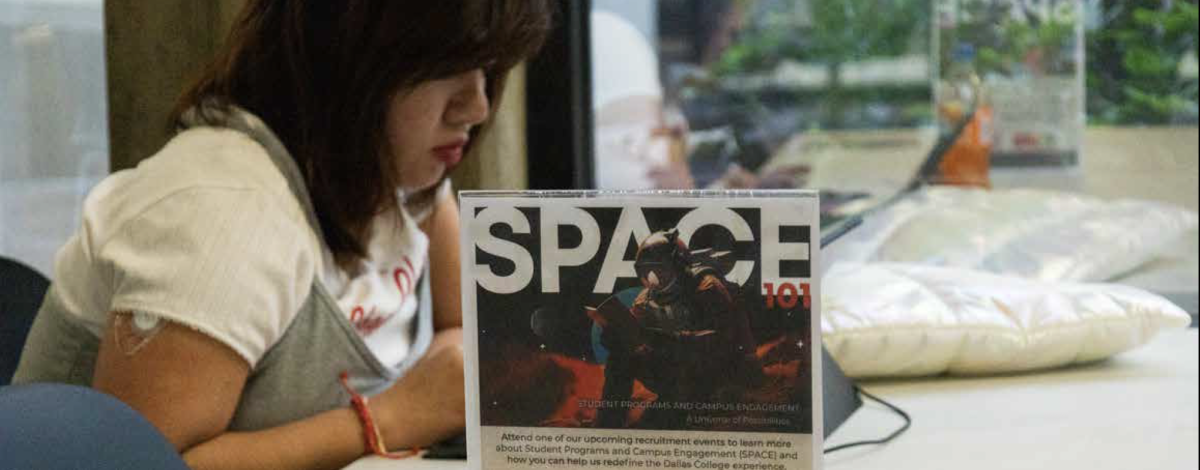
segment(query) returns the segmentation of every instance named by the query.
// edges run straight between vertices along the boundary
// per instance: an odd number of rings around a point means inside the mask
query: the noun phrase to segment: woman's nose
[[[490,111],[490,105],[486,87],[488,82],[482,70],[477,69],[463,74],[461,81],[461,88],[453,98],[447,111],[447,120],[451,125],[462,126],[473,126],[481,123],[488,118]]]

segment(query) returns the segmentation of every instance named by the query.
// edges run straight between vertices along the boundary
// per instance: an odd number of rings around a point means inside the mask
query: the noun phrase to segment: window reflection
[[[51,274],[53,254],[75,229],[83,198],[93,185],[108,172],[108,149],[102,0],[0,0],[0,143],[0,240],[0,255],[21,260],[47,274]]]
[[[961,43],[971,43],[970,65],[984,83],[1011,83],[1012,70],[1049,64],[1043,71],[1080,70],[1083,77],[1069,79],[1087,105],[1071,107],[1064,123],[1076,118],[1074,128],[1052,129],[1045,123],[994,147],[1014,155],[1014,146],[1038,136],[1071,136],[1071,147],[1085,149],[1080,156],[1055,160],[1070,169],[1043,179],[1031,160],[992,158],[992,182],[1001,186],[1041,186],[1123,196],[1150,194],[1194,207],[1194,187],[1181,180],[1169,191],[1128,183],[1123,189],[1092,187],[1129,156],[1112,149],[1136,147],[1141,126],[1160,126],[1155,154],[1185,152],[1156,158],[1141,174],[1168,163],[1195,170],[1194,136],[1197,121],[1196,0],[1043,0],[1016,2],[1001,0],[662,0],[642,2],[595,0],[592,24],[597,187],[606,188],[811,188],[829,190],[830,199],[853,200],[864,194],[895,191],[910,181],[947,128],[935,106],[938,85]],[[938,19],[949,3],[956,9],[1003,12],[1016,8],[1073,13],[1062,25],[1001,22],[995,27],[940,36]],[[1042,52],[1007,61],[1004,54],[1032,44]],[[997,119],[1012,117],[1013,107],[992,101]],[[1087,59],[1081,68],[1071,63],[1079,52]],[[1071,36],[1077,28],[1084,33],[1082,44]]]

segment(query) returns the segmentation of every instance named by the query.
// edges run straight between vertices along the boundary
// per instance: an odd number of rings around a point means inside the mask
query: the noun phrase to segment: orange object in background
[[[952,59],[939,83],[937,94],[937,107],[943,132],[959,128],[964,119],[969,119],[957,139],[939,162],[937,174],[930,178],[929,183],[936,184],[990,188],[990,157],[994,140],[993,111],[987,88],[975,68],[976,53],[974,44],[958,42],[953,49]]]
[[[987,106],[980,106],[976,110],[963,132],[943,157],[938,167],[938,172],[932,183],[936,184],[990,188],[990,158],[994,133],[992,109]]]

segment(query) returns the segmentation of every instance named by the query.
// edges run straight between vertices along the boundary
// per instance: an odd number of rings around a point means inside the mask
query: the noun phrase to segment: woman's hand
[[[373,414],[390,450],[401,450],[414,447],[425,447],[454,436],[465,428],[465,398],[462,343],[461,330],[454,328],[437,333],[427,355],[389,389],[370,399]]]

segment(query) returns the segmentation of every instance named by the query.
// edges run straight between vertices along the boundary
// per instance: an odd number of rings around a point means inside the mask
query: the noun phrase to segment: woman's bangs
[[[498,71],[505,71],[536,53],[541,46],[550,28],[550,12],[546,2],[526,0],[468,0],[464,6],[463,24],[459,37],[447,43],[453,46],[446,57],[462,65],[461,69],[466,70],[481,68]]]
[[[396,2],[388,6],[381,19],[384,23],[403,24],[423,24],[423,28],[386,29],[376,43],[382,53],[387,54],[406,70],[394,70],[399,74],[408,76],[407,84],[429,79],[441,78],[480,68],[499,74],[538,52],[550,28],[551,8],[547,0],[442,0],[437,2],[421,3]]]

